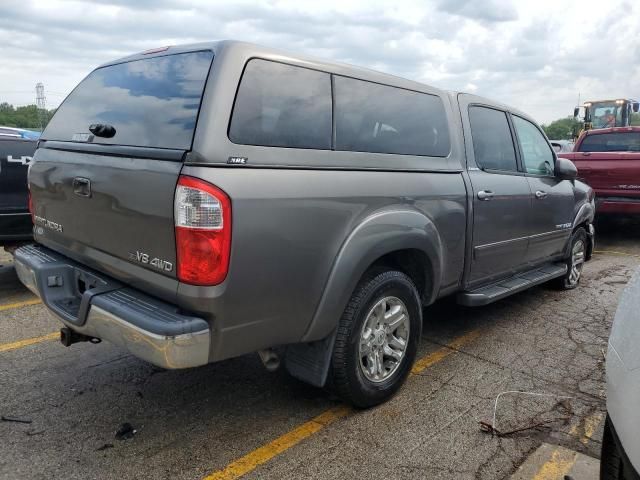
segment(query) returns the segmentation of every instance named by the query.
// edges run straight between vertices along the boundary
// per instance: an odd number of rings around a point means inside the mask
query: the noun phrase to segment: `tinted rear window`
[[[91,124],[110,124],[117,131],[112,138],[94,137],[92,143],[180,149],[190,149],[204,87],[213,56],[211,51],[202,51],[148,58],[105,67],[97,69],[79,84],[59,108],[43,134],[43,140],[85,141]]]
[[[229,130],[229,137],[232,142],[242,144],[299,148],[330,149],[332,132],[331,80],[329,74],[308,69],[264,60],[255,59],[248,62],[239,87]]]
[[[640,151],[640,132],[621,132],[617,133],[598,134],[586,136],[580,145],[579,151],[584,152],[608,152],[631,151]]]
[[[450,153],[450,142],[446,116],[442,100],[436,96],[344,77],[335,76],[336,150],[445,157]]]

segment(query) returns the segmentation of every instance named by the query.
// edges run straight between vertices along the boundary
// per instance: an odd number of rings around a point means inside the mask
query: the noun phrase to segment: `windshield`
[[[623,106],[614,101],[610,102],[599,102],[593,103],[590,109],[593,128],[605,128],[609,127],[622,126],[622,114]]]
[[[586,136],[579,147],[579,151],[584,152],[613,152],[640,151],[640,132],[618,132],[612,133],[590,135]]]
[[[72,141],[178,149],[190,149],[204,86],[214,53],[207,51],[202,51],[147,58],[104,67],[95,70],[76,87],[59,108],[42,135],[45,140]],[[110,138],[92,135],[89,130],[91,124],[107,124],[115,128],[115,134]]]

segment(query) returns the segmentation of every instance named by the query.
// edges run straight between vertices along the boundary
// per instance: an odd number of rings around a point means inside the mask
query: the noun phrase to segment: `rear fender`
[[[335,260],[321,299],[308,329],[301,341],[308,342],[323,339],[333,331],[359,281],[370,266],[383,256],[392,252],[407,249],[415,249],[424,252],[428,259],[425,292],[419,292],[427,304],[434,301],[440,287],[443,263],[441,239],[435,226],[429,218],[417,210],[404,209],[379,211],[369,216],[354,229],[344,243]]]

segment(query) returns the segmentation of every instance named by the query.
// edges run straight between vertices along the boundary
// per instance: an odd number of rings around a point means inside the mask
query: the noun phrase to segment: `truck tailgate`
[[[136,59],[105,65],[91,72],[72,92],[58,109],[43,133],[29,176],[34,213],[35,240],[84,264],[133,286],[139,286],[158,295],[175,295],[177,288],[173,200],[184,154],[191,148],[201,101],[209,71],[213,61],[213,51],[207,50],[179,51],[173,54],[170,47]]]
[[[177,162],[44,148],[39,148],[30,172],[30,184],[34,210],[36,240],[88,263],[117,277],[117,265],[122,262],[130,262],[165,276],[175,278],[175,250],[173,208],[174,191],[182,164]]]

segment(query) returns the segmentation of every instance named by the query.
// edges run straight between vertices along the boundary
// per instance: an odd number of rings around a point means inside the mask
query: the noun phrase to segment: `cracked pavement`
[[[507,479],[542,442],[560,445],[599,458],[602,424],[588,439],[589,419],[605,413],[604,352],[620,292],[640,262],[640,257],[609,253],[613,251],[640,255],[640,221],[616,221],[597,226],[597,252],[585,268],[580,288],[560,293],[543,285],[483,308],[464,308],[447,298],[426,309],[420,357],[435,351],[469,331],[478,330],[481,335],[408,380],[404,388],[390,402],[371,410],[355,412],[336,421],[248,474],[244,478],[368,478]],[[198,479],[224,466],[338,404],[331,395],[291,379],[283,372],[267,373],[255,354],[187,371],[164,371],[143,362],[110,344],[78,344],[66,349],[53,340],[11,351],[0,353],[0,415],[31,419],[31,424],[0,422],[0,479],[32,478],[105,479],[154,478]],[[39,304],[0,311],[0,344],[51,333],[60,327]],[[0,305],[34,299],[18,282],[7,254],[0,257]],[[536,392],[551,396],[504,394],[495,412],[498,429],[506,431],[538,423],[545,425],[500,438],[480,431],[479,421],[492,421],[495,397],[503,391]],[[115,432],[123,422],[130,422],[138,432],[130,440],[115,440]]]

